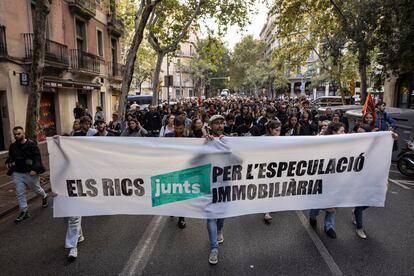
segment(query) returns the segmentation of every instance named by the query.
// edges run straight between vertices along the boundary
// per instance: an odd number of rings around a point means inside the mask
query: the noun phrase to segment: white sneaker
[[[69,261],[73,261],[77,258],[78,254],[77,248],[75,247],[73,248],[71,248],[68,256]]]
[[[212,249],[209,256],[209,263],[214,265],[218,263],[218,249]]]
[[[271,217],[270,213],[266,213],[264,216],[264,220],[268,222],[272,220],[272,215]]]
[[[224,239],[222,231],[219,231],[218,233],[217,240],[219,244],[223,243],[224,241]]]
[[[81,235],[80,237],[79,235],[78,242],[79,243],[80,243],[84,241],[85,239],[83,235]]]
[[[357,236],[361,238],[362,239],[366,239],[367,237],[363,229],[356,229],[356,232]]]

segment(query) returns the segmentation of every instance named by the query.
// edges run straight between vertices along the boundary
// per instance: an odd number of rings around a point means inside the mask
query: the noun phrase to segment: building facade
[[[289,89],[286,94],[293,96],[306,95],[315,98],[323,96],[335,95],[336,88],[327,83],[315,89],[310,89],[311,81],[312,77],[317,76],[320,72],[320,68],[317,67],[317,56],[312,51],[305,65],[297,68],[289,68],[289,70],[285,72],[285,76],[289,81],[288,85]],[[303,36],[297,33],[293,33],[287,38],[281,38],[279,35],[279,30],[277,24],[278,14],[269,13],[266,22],[261,31],[260,39],[266,43],[265,55],[270,58],[275,50],[283,46],[287,39],[295,41],[299,43]]]
[[[169,92],[170,100],[173,101],[187,97],[194,97],[195,95],[194,85],[192,77],[190,73],[186,68],[195,54],[197,36],[192,33],[189,38],[189,39],[181,43],[178,51],[174,54],[164,58],[162,63],[160,77],[160,88],[161,86],[160,95],[160,101],[168,101],[168,88],[165,82],[165,76],[170,75],[172,76],[173,80],[172,86],[169,87]],[[150,81],[146,81],[142,84],[141,93],[147,95],[152,95],[152,84]],[[136,94],[137,91],[131,91],[131,94]]]
[[[117,19],[115,10],[110,11],[104,8],[100,1],[92,0],[53,0],[50,6],[50,12],[47,18],[46,45],[43,90],[40,102],[40,111],[38,140],[43,140],[47,136],[67,133],[71,131],[74,118],[73,111],[77,101],[93,115],[97,106],[102,106],[107,120],[111,118],[111,113],[116,111],[120,91],[122,64],[120,56],[120,47],[119,42],[123,29],[122,23]],[[5,149],[12,141],[12,128],[17,125],[25,126],[26,112],[29,91],[28,78],[31,66],[33,47],[33,36],[35,12],[35,0],[17,0],[13,1],[0,1],[0,102],[1,108],[0,149]]]

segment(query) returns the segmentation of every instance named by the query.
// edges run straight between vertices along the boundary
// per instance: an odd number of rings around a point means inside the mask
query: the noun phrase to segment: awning
[[[83,82],[70,80],[66,80],[58,79],[60,80],[48,79],[44,79],[43,82],[43,86],[46,88],[61,88],[72,89],[91,90],[89,91],[96,90],[100,90],[102,84]]]

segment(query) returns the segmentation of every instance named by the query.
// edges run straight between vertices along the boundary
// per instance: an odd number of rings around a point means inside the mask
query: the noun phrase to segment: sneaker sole
[[[224,239],[222,240],[218,240],[218,244],[220,244],[224,243]]]
[[[209,260],[209,264],[214,265],[215,265],[219,262],[218,261],[214,262]]]

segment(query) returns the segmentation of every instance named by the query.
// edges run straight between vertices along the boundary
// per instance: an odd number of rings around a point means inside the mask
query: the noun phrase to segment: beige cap
[[[213,115],[209,120],[209,124],[211,124],[215,121],[219,120],[223,120],[224,122],[225,118],[223,116],[219,115]]]

